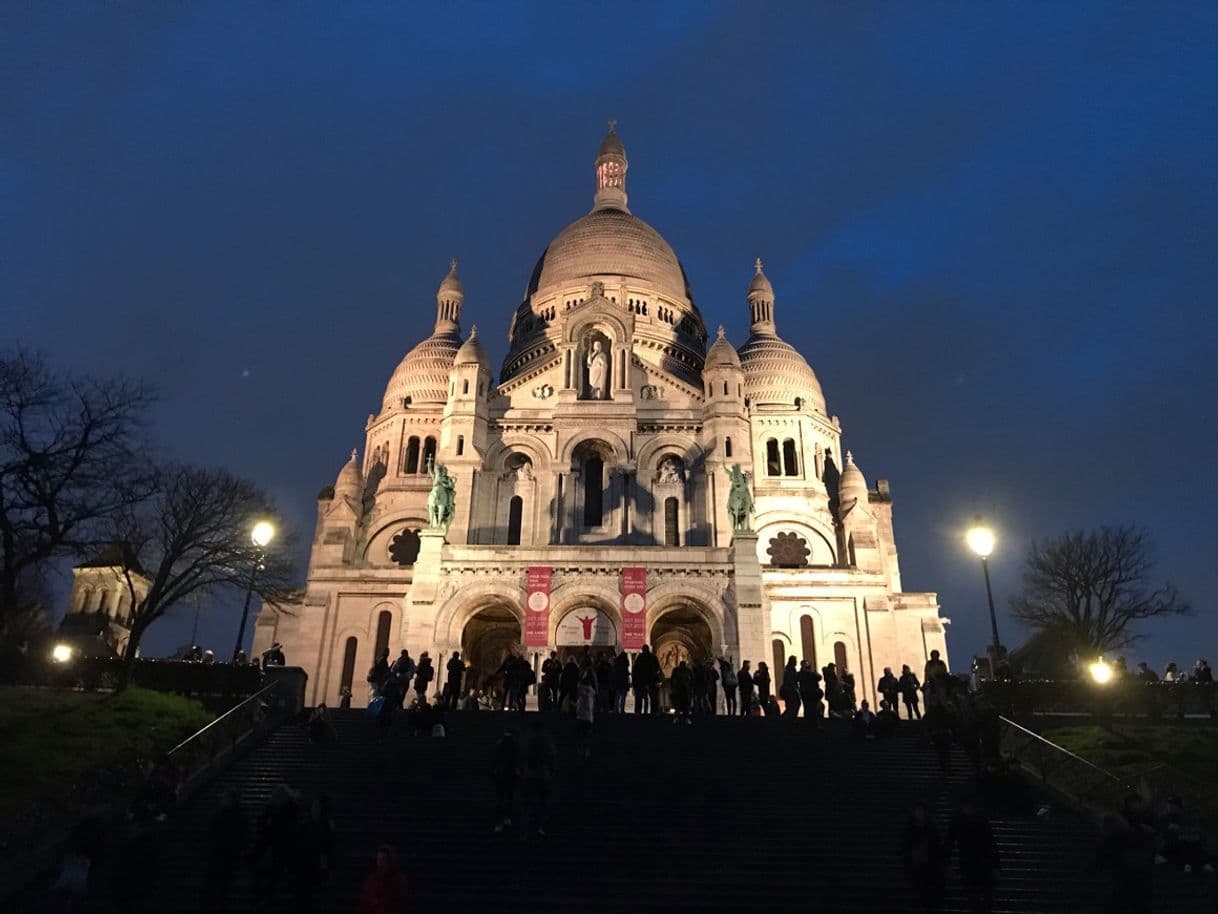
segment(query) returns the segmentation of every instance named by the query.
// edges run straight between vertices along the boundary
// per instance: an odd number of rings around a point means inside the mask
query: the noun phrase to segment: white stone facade
[[[933,648],[946,655],[945,635],[934,593],[902,593],[887,482],[871,490],[849,454],[842,460],[841,423],[828,413],[817,377],[802,356],[777,335],[773,290],[758,261],[747,293],[751,334],[737,353],[720,330],[712,346],[676,255],[660,235],[626,209],[626,155],[612,131],[597,154],[595,208],[558,234],[539,260],[509,327],[511,345],[496,385],[475,328],[463,343],[459,332],[463,293],[454,265],[439,287],[434,333],[408,353],[389,381],[380,412],[367,419],[362,460],[356,453],[320,496],[305,593],[298,603],[260,612],[255,629],[254,655],[280,640],[290,663],[309,672],[309,701],[336,704],[345,685],[362,704],[376,647],[430,653],[442,685],[444,663],[461,649],[476,682],[522,641],[527,567],[552,568],[549,646],[526,649],[536,664],[552,648],[567,613],[601,613],[621,633],[620,576],[624,566],[647,569],[646,637],[663,658],[729,656],[767,662],[776,675],[788,656],[845,666],[856,675],[859,697],[871,697],[883,667],[920,666]],[[434,460],[456,478],[456,514],[446,532],[427,529],[428,468]],[[756,508],[751,533],[734,535],[727,511],[728,467],[739,463],[752,482]]]

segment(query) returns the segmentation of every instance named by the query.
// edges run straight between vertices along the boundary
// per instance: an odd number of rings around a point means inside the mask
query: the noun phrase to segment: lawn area
[[[1155,766],[1165,764],[1199,780],[1211,782],[1218,767],[1218,727],[1206,725],[1145,725],[1123,726],[1118,724],[1112,727],[1088,726],[1065,727],[1042,730],[1041,735],[1095,764],[1118,775],[1134,778]]]
[[[119,695],[14,687],[0,688],[0,818],[32,802],[70,787],[84,770],[119,759],[128,749],[151,756],[170,748],[215,718],[199,702],[174,694],[131,689]]]

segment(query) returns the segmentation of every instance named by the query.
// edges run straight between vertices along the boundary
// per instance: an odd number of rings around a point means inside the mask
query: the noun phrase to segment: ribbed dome
[[[587,284],[597,277],[619,276],[635,280],[671,297],[691,299],[684,272],[673,250],[655,229],[639,218],[622,210],[606,208],[593,211],[569,225],[554,238],[535,266],[527,291],[529,295],[569,285]]]
[[[724,328],[719,325],[717,338],[708,351],[705,360],[705,369],[726,368],[740,370],[742,366],[740,359],[734,347],[726,338]]]
[[[602,156],[613,155],[625,157],[625,151],[623,143],[617,133],[611,129],[605,136],[602,141],[598,150],[598,158]]]
[[[471,327],[470,335],[457,352],[454,361],[455,366],[470,364],[477,364],[489,370],[489,358],[477,335],[477,325]]]
[[[450,324],[447,328],[439,329],[408,352],[396,368],[387,385],[383,405],[386,410],[399,407],[407,397],[411,404],[425,404],[443,403],[447,400],[450,374],[456,355],[462,344],[457,327]]]
[[[853,460],[852,452],[846,451],[845,466],[840,477],[838,490],[839,498],[839,513],[843,518],[856,504],[865,507],[868,503],[868,487],[865,477]]]
[[[745,397],[753,404],[793,406],[795,398],[803,399],[818,412],[825,413],[825,400],[819,381],[803,356],[792,346],[774,334],[755,330],[739,351],[740,363],[745,375]]]

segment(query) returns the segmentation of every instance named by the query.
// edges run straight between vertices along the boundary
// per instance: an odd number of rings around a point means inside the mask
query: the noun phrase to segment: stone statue
[[[731,518],[734,532],[751,532],[750,519],[754,509],[754,502],[748,486],[748,482],[738,463],[729,468],[730,488],[728,499],[728,513]]]
[[[427,501],[429,526],[433,528],[447,530],[453,519],[455,512],[455,481],[449,474],[444,465],[435,466],[433,461],[429,461],[427,471],[433,482]]]
[[[682,469],[680,461],[671,457],[664,460],[660,466],[657,481],[662,484],[678,484],[682,481],[682,477],[681,473]]]
[[[591,344],[591,348],[586,358],[586,364],[588,372],[588,398],[598,400],[607,398],[607,386],[609,370],[608,355],[603,349],[603,345],[600,340],[594,340]]]

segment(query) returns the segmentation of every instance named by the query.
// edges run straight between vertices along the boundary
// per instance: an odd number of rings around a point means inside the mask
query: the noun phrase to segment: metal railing
[[[294,711],[295,699],[290,682],[277,678],[266,686],[167,752],[167,760],[175,769],[178,781],[178,801],[184,801],[204,782],[212,771],[231,760],[243,749],[275,727]]]
[[[1123,779],[1003,716],[999,716],[1000,726],[1000,748],[1003,754],[1011,756],[1052,790],[1081,805],[1109,810],[1120,810],[1123,798],[1134,788]]]

